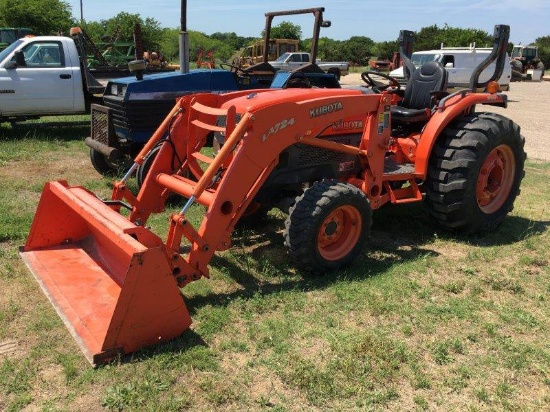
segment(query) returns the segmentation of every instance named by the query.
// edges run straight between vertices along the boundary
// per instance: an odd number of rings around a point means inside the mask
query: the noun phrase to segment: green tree
[[[230,59],[234,51],[232,47],[219,40],[213,39],[201,32],[195,31],[189,31],[190,53],[190,61],[194,61],[198,58],[199,50],[212,51],[216,60],[226,61]]]
[[[354,36],[347,40],[341,41],[334,40],[326,37],[319,38],[318,49],[318,56],[321,60],[328,61],[345,61],[364,66],[372,55],[375,45],[373,40],[367,37],[361,36]],[[311,45],[311,40],[308,40],[307,44]]]
[[[535,44],[538,48],[538,51],[539,57],[543,63],[545,67],[546,68],[550,68],[550,35],[548,36],[544,36],[536,39]]]
[[[227,33],[216,32],[209,36],[211,38],[220,41],[229,45],[235,50],[238,50],[246,46],[257,39],[250,37],[246,37],[238,36],[235,32]]]
[[[435,25],[422,28],[416,34],[413,49],[418,51],[423,50],[439,49],[442,44],[446,47],[466,47],[471,44],[475,43],[477,47],[486,47],[492,45],[492,37],[485,31],[477,29],[467,29],[450,27],[446,23],[442,29]]]
[[[436,25],[421,28],[418,32],[415,33],[414,45],[413,46],[414,50],[427,50],[436,49],[440,48],[441,43],[439,37],[441,29]]]
[[[271,27],[271,31],[270,38],[276,38],[293,39],[300,40],[302,36],[302,31],[300,26],[287,21],[282,21],[279,25]],[[265,29],[262,32],[262,39],[265,35]]]
[[[10,27],[30,27],[36,35],[47,35],[59,32],[63,32],[67,34],[70,28],[74,23],[71,14],[71,8],[68,2],[57,0],[0,0],[0,25]]]
[[[173,62],[177,62],[179,59],[179,29],[171,28],[163,28],[161,35],[161,49],[166,60]]]
[[[133,14],[122,12],[109,19],[103,20],[99,22],[88,22],[83,27],[93,40],[97,42],[109,39],[108,41],[116,40],[120,42],[132,42],[134,35],[134,29],[137,23],[141,26],[142,39],[145,50],[157,48],[163,39],[163,31],[158,21],[152,18],[147,18],[143,19],[139,14]]]
[[[353,36],[346,41],[342,42],[343,54],[339,60],[348,61],[355,64],[362,65],[366,65],[369,59],[373,56],[374,48],[375,44],[373,40],[368,37],[362,36]]]
[[[386,59],[391,60],[395,52],[399,51],[398,41],[384,41],[375,44],[373,50],[373,54],[380,60]]]
[[[318,58],[325,61],[333,61],[338,59],[341,55],[341,41],[334,40],[326,37],[320,37],[318,43]],[[311,44],[311,38],[307,42],[307,48],[304,50],[310,50]]]
[[[192,62],[197,60],[199,50],[209,51],[212,50],[217,61],[229,61],[234,52],[233,46],[214,38],[212,38],[201,32],[189,30],[189,37],[190,49],[189,60]],[[166,59],[170,61],[175,62],[179,60],[179,29],[164,29],[162,35],[161,48]]]

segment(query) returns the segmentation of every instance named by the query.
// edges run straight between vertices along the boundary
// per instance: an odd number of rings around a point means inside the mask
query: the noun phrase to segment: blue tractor
[[[262,62],[244,69],[228,64],[222,64],[220,69],[205,69],[189,70],[189,45],[186,24],[186,1],[182,0],[182,11],[180,39],[180,71],[145,75],[146,63],[140,59],[129,63],[130,70],[136,76],[114,79],[108,83],[103,96],[103,105],[94,104],[91,108],[91,136],[85,139],[85,143],[90,149],[90,156],[92,164],[99,173],[106,175],[116,174],[127,168],[131,161],[152,135],[174,105],[177,98],[189,94],[200,92],[208,92],[219,93],[232,91],[273,87],[286,87],[293,78],[306,77],[308,82],[314,86],[336,88],[340,86],[334,75],[325,73],[315,64],[320,27],[330,27],[330,22],[323,20],[324,8],[315,8],[266,13],[266,24],[264,36],[264,54]],[[315,19],[310,64],[297,69],[294,73],[279,73],[274,83],[276,71],[268,62],[268,47],[273,17],[313,13]]]

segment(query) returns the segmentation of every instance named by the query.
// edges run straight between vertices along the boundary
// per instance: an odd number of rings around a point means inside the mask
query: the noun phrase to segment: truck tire
[[[526,156],[524,149],[525,138],[520,134],[519,126],[506,117],[492,113],[472,113],[445,129],[435,144],[429,164],[428,177],[426,181],[426,198],[429,212],[441,226],[447,229],[465,234],[482,233],[494,230],[512,209],[515,199],[520,192],[520,186],[524,173],[524,164]]]
[[[90,158],[92,165],[96,171],[105,176],[114,176],[118,173],[118,168],[108,162],[105,156],[101,153],[93,149],[90,149]]]
[[[364,194],[355,186],[334,180],[324,180],[315,183],[296,199],[296,203],[291,207],[288,217],[285,222],[285,241],[291,260],[299,267],[307,272],[320,273],[338,269],[354,260],[362,250],[369,234],[372,222],[372,211],[368,200]]]

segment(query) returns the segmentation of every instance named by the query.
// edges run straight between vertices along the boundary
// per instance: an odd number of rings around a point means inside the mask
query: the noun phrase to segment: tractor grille
[[[298,166],[307,166],[331,163],[340,163],[355,160],[355,157],[345,153],[310,146],[300,144],[302,145],[296,145],[299,147]],[[323,139],[338,143],[355,146],[358,146],[361,136],[360,134],[350,134],[346,135],[333,136]]]
[[[108,108],[96,104],[92,104],[91,109],[91,137],[95,140],[112,147],[116,147],[117,143],[116,137],[112,128],[112,122],[110,121],[111,113]]]
[[[111,110],[113,123],[116,129],[122,129],[133,133],[138,132],[149,132],[152,134],[163,121],[175,104],[175,99],[161,100],[141,100],[125,101],[121,98],[112,96],[105,96],[104,101],[105,105]]]
[[[113,124],[116,128],[129,129],[124,108],[124,101],[119,98],[115,98],[108,96],[104,96],[104,104],[111,110]]]

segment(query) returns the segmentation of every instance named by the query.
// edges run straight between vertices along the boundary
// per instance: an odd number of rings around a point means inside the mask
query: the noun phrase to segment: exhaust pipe
[[[187,30],[186,16],[187,8],[187,0],[181,0],[181,17],[180,22],[181,26],[179,38],[179,49],[180,65],[180,69],[181,73],[189,73],[189,57],[190,53],[189,44],[189,38]]]

